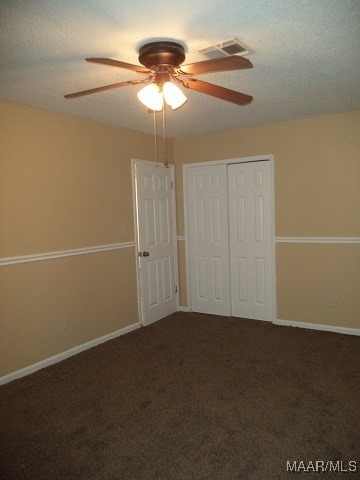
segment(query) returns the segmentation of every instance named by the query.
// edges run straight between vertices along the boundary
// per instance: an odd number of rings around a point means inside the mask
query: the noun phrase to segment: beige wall
[[[286,320],[305,322],[360,329],[360,245],[326,244],[278,244],[276,249],[277,259],[277,286],[278,318]],[[329,298],[338,298],[338,309],[329,308]]]
[[[134,248],[112,251],[9,266],[0,268],[0,293],[1,315],[0,355],[1,375],[17,370],[127,326],[138,322],[136,291],[136,279],[134,255]],[[68,328],[64,331],[60,331],[60,323],[63,316],[67,318]]]
[[[134,241],[131,172],[131,158],[153,159],[153,136],[68,116],[8,103],[0,103],[0,257],[5,258]],[[124,249],[17,265],[0,266],[0,377],[91,340],[138,322],[134,247]],[[60,319],[65,316],[68,320],[68,330],[60,331]],[[125,227],[127,235],[120,237],[120,227]],[[169,157],[173,156],[172,142],[169,141]]]
[[[11,104],[1,104],[1,141],[0,145],[1,165],[1,223],[4,227],[1,232],[1,257],[5,257],[115,243],[134,239],[133,226],[131,171],[131,158],[153,159],[153,140],[152,136],[68,116]],[[120,226],[125,226],[127,235],[119,239]]]
[[[0,257],[4,258],[133,241],[133,222],[131,180],[131,158],[153,159],[153,136],[14,104],[0,103]],[[345,114],[314,118],[192,138],[179,139],[169,143],[170,162],[174,156],[177,180],[178,235],[184,235],[182,185],[182,163],[194,162],[272,153],[275,157],[276,236],[360,237],[360,205],[359,112]],[[0,377],[138,321],[134,248],[0,267]],[[360,288],[360,245],[277,244],[277,293],[278,319],[360,328],[359,292]],[[179,240],[180,305],[187,306],[184,241]],[[329,309],[329,297],[338,297],[339,309]],[[59,321],[65,316],[68,320],[68,329],[62,332]],[[126,236],[120,237],[121,226],[126,228]]]
[[[342,114],[280,123],[190,138],[178,139],[174,141],[177,184],[178,228],[179,236],[184,234],[182,183],[182,164],[266,154],[274,154],[276,237],[360,237],[360,111]],[[317,244],[277,244],[276,251],[277,277],[277,299],[278,319],[360,328],[359,294],[360,290],[360,244],[321,245]],[[184,252],[179,250],[181,278],[185,279]],[[338,309],[329,309],[329,298],[338,298]],[[184,279],[180,286],[181,295],[185,287]]]

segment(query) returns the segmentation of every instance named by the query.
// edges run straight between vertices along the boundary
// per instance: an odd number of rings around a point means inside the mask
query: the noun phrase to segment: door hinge
[[[175,293],[177,293],[178,289],[177,285],[176,287],[175,285]]]
[[[174,187],[173,181],[171,181],[171,189],[175,188]]]

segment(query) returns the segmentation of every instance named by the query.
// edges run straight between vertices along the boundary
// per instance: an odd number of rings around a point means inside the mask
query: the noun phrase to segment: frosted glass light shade
[[[177,109],[187,101],[186,97],[181,90],[181,89],[174,84],[170,82],[166,82],[163,86],[163,92],[166,103],[172,107],[172,109]]]
[[[152,110],[158,111],[162,110],[163,106],[164,98],[168,105],[172,107],[172,109],[176,109],[183,105],[187,100],[186,96],[183,94],[182,90],[172,83],[170,82],[166,82],[161,89],[157,84],[153,83],[145,87],[138,92],[138,97],[141,102],[147,107]]]
[[[155,83],[151,83],[139,91],[137,95],[140,101],[147,107],[152,110],[158,111],[162,110],[163,106],[163,95],[159,87]]]

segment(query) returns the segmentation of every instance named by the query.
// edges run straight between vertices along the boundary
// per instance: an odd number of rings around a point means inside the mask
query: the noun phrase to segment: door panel
[[[149,164],[137,163],[135,167],[136,177],[136,192],[138,224],[138,249],[143,255],[139,258],[139,279],[141,294],[141,308],[142,320],[143,324],[149,324],[176,311],[175,255],[174,240],[173,198],[171,169],[157,164]],[[143,252],[148,252],[148,256],[144,256]]]
[[[243,303],[247,301],[247,263],[246,258],[242,257],[237,257],[236,260],[237,268],[236,272],[237,276],[238,287],[236,292],[237,296],[237,302],[242,302]]]
[[[230,263],[231,285],[231,308],[233,316],[266,320],[272,320],[272,263],[271,259],[272,251],[270,205],[270,162],[261,162],[232,164],[228,166],[229,206]]]
[[[228,224],[227,213],[227,182],[226,165],[216,165],[207,167],[194,167],[189,169],[187,173],[187,194],[189,225],[190,267],[191,305],[192,311],[224,315],[230,315],[229,266]]]

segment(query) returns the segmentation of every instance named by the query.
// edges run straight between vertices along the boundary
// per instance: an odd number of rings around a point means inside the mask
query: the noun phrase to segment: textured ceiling
[[[0,99],[87,118],[150,133],[153,127],[152,118],[137,98],[136,93],[142,87],[132,86],[70,100],[63,99],[64,94],[136,78],[143,77],[130,71],[84,62],[85,57],[107,57],[138,64],[138,47],[147,40],[172,39],[186,45],[186,64],[205,59],[197,50],[236,36],[251,49],[250,59],[255,67],[250,70],[202,75],[200,79],[254,96],[253,104],[242,107],[193,91],[185,90],[189,101],[178,111],[167,110],[167,128],[169,137],[182,137],[325,114],[354,110],[360,108],[360,0],[177,0],[127,0],[62,0],[58,2],[50,0],[2,0],[0,4]]]

